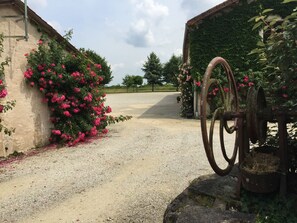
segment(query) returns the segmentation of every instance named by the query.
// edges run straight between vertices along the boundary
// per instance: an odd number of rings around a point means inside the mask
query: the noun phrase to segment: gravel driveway
[[[113,109],[113,115],[123,114],[134,116],[131,120],[110,126],[107,137],[94,140],[77,146],[52,149],[25,158],[20,161],[7,164],[0,166],[0,222],[26,222],[30,223],[39,222],[120,222],[144,222],[155,223],[162,222],[163,214],[169,202],[184,190],[191,181],[201,175],[213,173],[206,159],[201,140],[199,120],[181,119],[179,115],[179,105],[176,100],[178,93],[141,93],[139,94],[120,94],[108,95],[106,104],[110,105]]]

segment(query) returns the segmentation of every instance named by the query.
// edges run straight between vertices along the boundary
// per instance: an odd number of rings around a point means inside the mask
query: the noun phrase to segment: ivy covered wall
[[[255,55],[248,55],[250,51],[256,47],[257,43],[260,39],[259,30],[252,30],[254,23],[248,21],[253,17],[259,14],[263,9],[274,8],[275,14],[285,15],[293,9],[287,4],[281,4],[282,0],[258,0],[254,1],[240,0],[240,3],[231,9],[224,9],[219,12],[219,15],[204,19],[200,24],[189,28],[191,30],[189,35],[190,45],[190,50],[191,66],[193,67],[192,74],[199,80],[204,73],[209,62],[216,56],[220,56],[226,59],[233,69],[237,68],[241,71],[246,71],[250,69],[255,70],[259,70]]]

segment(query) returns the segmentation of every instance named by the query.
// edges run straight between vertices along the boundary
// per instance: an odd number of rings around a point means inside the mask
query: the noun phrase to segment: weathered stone
[[[255,216],[251,214],[246,214],[235,210],[237,208],[231,208],[229,207],[240,206],[240,202],[236,199],[236,195],[238,184],[236,167],[235,170],[227,176],[221,177],[214,174],[202,176],[196,179],[175,199],[171,203],[167,208],[166,213],[165,211],[163,222],[166,223],[221,223],[234,223],[243,222],[241,223],[255,222]],[[235,211],[228,210],[231,209]]]

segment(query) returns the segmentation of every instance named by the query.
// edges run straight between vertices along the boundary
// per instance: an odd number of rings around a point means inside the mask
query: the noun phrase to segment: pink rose
[[[94,124],[95,126],[99,126],[101,121],[100,118],[96,118],[98,119],[95,119]]]
[[[61,135],[61,131],[59,130],[52,130],[52,133],[55,135]]]
[[[7,94],[7,90],[6,89],[2,89],[0,92],[0,98],[2,98],[6,97]]]
[[[72,116],[69,111],[64,111],[63,114],[67,117],[71,117]]]
[[[106,110],[106,113],[108,113],[112,112],[112,110],[110,106],[108,106]]]
[[[74,111],[72,112],[76,113],[80,112],[80,109],[76,108],[72,110]]]

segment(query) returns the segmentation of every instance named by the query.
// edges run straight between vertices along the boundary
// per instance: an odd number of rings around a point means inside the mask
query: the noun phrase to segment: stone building
[[[8,56],[11,60],[10,65],[5,67],[5,78],[8,94],[6,98],[2,102],[6,100],[16,100],[16,106],[10,111],[1,114],[1,118],[5,126],[15,128],[15,132],[11,136],[5,135],[2,131],[0,134],[0,157],[6,156],[16,151],[20,152],[29,150],[29,149],[43,146],[48,144],[48,140],[51,130],[51,124],[49,120],[50,114],[46,103],[42,103],[42,94],[34,88],[32,88],[26,84],[23,73],[26,70],[27,60],[24,55],[37,47],[38,40],[44,32],[50,38],[54,38],[60,41],[65,40],[56,30],[40,17],[24,3],[20,0],[0,0],[0,31],[4,36],[4,52],[2,53],[1,62]],[[78,50],[67,41],[67,50],[76,52]]]

